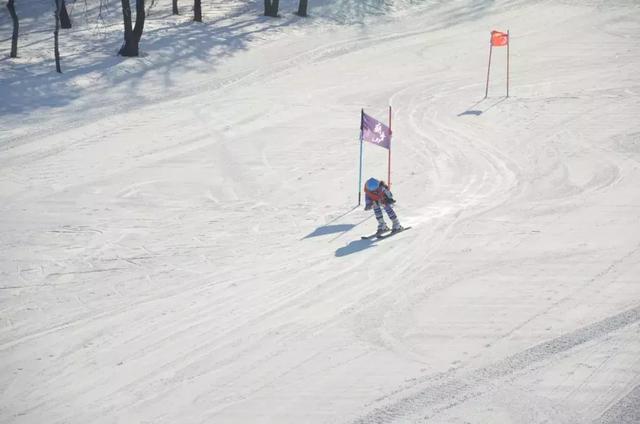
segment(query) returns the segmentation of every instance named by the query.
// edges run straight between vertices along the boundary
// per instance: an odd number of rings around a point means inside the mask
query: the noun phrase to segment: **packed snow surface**
[[[63,75],[54,73],[51,12],[43,2],[16,2],[22,20],[18,59],[8,59],[11,19],[2,10],[0,74],[0,423],[275,423],[280,424],[359,423],[640,423],[640,6],[637,1],[405,1],[310,0],[309,18],[296,17],[297,1],[282,1],[280,19],[262,17],[260,1],[205,1],[204,23],[191,23],[189,2],[180,2],[181,16],[171,16],[170,1],[154,3],[141,41],[142,57],[126,60],[115,55],[122,39],[120,2],[112,1],[106,9],[93,0],[70,3],[74,29],[60,33]],[[413,229],[382,241],[360,239],[375,230],[375,218],[357,206],[360,109],[386,123],[392,106],[392,186],[401,222]],[[510,31],[510,87],[506,98],[506,47],[493,48],[489,96],[484,99],[490,30]],[[387,178],[387,151],[371,144],[364,145],[364,177]]]

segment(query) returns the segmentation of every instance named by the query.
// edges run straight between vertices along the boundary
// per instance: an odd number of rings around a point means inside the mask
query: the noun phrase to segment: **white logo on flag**
[[[374,134],[378,135],[376,136],[378,137],[374,137],[372,141],[377,144],[379,144],[383,142],[385,138],[385,136],[381,123],[377,122],[375,127],[374,130]]]

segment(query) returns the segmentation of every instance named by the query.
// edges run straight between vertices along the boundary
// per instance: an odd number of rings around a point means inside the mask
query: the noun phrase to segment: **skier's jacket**
[[[376,190],[372,191],[367,190],[366,184],[364,188],[365,194],[365,204],[367,208],[374,203],[376,203],[379,205],[384,205],[391,204],[395,203],[393,196],[388,187],[382,180],[379,186]]]

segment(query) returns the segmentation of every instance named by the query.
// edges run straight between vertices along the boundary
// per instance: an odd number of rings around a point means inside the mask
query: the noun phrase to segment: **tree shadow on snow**
[[[134,108],[146,103],[140,99],[162,96],[162,92],[184,81],[184,71],[193,70],[204,72],[212,71],[226,58],[248,49],[252,40],[262,38],[268,33],[305,21],[301,19],[274,19],[262,16],[259,3],[237,4],[223,16],[206,21],[207,14],[205,9],[205,21],[201,23],[193,22],[188,14],[168,17],[155,15],[147,18],[148,27],[152,28],[156,17],[165,19],[165,24],[152,29],[145,29],[140,44],[140,58],[124,58],[116,54],[122,43],[122,33],[117,29],[118,19],[111,19],[102,38],[85,24],[61,33],[62,74],[56,74],[52,60],[48,54],[50,40],[48,36],[38,34],[39,30],[31,31],[34,47],[29,50],[23,48],[19,53],[23,61],[7,60],[2,63],[3,72],[0,76],[0,84],[8,89],[2,91],[3,100],[0,104],[0,115],[31,113],[38,107],[56,108],[65,106],[82,97],[89,91],[98,96],[104,88],[128,95],[117,97],[125,101],[124,108]],[[151,71],[160,72],[162,86],[155,88],[157,93],[148,93],[143,83],[145,76]],[[80,105],[81,110],[108,106],[112,96],[106,95],[103,99]],[[73,41],[75,49],[65,50],[67,41]]]

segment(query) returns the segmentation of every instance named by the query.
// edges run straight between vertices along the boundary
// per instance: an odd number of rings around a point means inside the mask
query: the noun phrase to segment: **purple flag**
[[[391,134],[391,130],[385,125],[363,112],[362,113],[362,123],[361,121],[362,137],[363,140],[385,148],[390,150]]]

